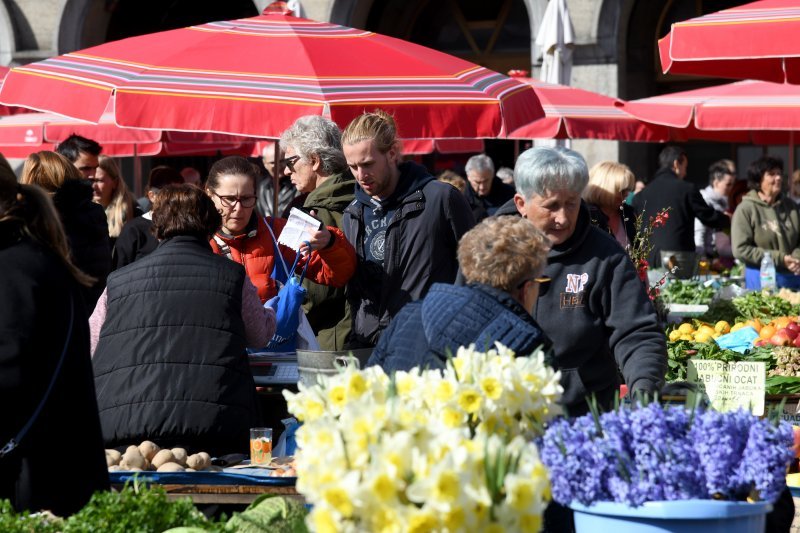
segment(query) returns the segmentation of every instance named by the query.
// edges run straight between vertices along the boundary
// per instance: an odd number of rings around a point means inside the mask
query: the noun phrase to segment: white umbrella
[[[550,0],[545,11],[536,39],[536,44],[542,55],[542,66],[539,78],[546,82],[568,86],[571,80],[572,58],[572,50],[575,39],[574,31],[567,6],[566,0]],[[569,140],[536,140],[534,144],[542,146],[569,146]]]
[[[566,0],[549,0],[536,40],[536,44],[542,54],[543,63],[540,75],[540,79],[547,82],[564,85],[569,85],[571,80],[572,58],[572,50],[575,39],[574,31],[567,6]]]

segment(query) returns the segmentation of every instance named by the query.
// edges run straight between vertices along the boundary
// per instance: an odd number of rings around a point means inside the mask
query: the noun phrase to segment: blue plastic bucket
[[[764,530],[766,514],[772,510],[771,504],[764,502],[751,503],[709,500],[649,501],[639,507],[632,507],[622,503],[610,502],[600,502],[588,507],[575,503],[569,506],[574,510],[575,529],[577,533],[611,532],[616,533],[748,533]]]

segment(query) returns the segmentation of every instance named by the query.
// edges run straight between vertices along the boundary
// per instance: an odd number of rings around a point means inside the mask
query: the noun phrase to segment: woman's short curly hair
[[[189,184],[179,184],[177,185],[168,185],[159,190],[155,198],[152,218],[154,235],[160,240],[182,235],[193,236],[203,239],[210,239],[219,228],[221,224],[221,217],[210,197],[199,188]]]
[[[510,293],[523,281],[537,276],[542,272],[550,246],[549,240],[530,220],[516,216],[502,216],[485,219],[462,237],[458,247],[458,259],[463,275],[468,283],[481,283]]]

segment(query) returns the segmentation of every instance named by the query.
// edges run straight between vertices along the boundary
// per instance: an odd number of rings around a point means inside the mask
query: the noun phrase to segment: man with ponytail
[[[433,283],[454,283],[458,271],[457,248],[460,237],[475,225],[470,207],[462,194],[450,185],[439,182],[422,166],[410,161],[402,162],[400,144],[394,119],[382,110],[359,115],[348,125],[342,136],[343,152],[357,183],[354,201],[345,209],[343,223],[344,233],[356,250],[358,258],[357,271],[346,288],[354,321],[349,347],[374,347],[392,319],[406,303],[423,298]]]

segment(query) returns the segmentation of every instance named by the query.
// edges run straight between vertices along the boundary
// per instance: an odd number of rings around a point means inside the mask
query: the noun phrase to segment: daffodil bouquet
[[[387,376],[378,366],[360,370],[350,367],[312,387],[301,385],[298,393],[284,392],[290,411],[305,424],[297,431],[297,490],[314,506],[306,521],[315,532],[354,531],[539,531],[542,513],[550,497],[549,479],[532,440],[542,434],[543,424],[560,412],[555,403],[560,396],[559,374],[545,365],[543,353],[537,351],[529,357],[518,357],[501,345],[482,353],[472,347],[459,349],[444,371],[416,369]]]

